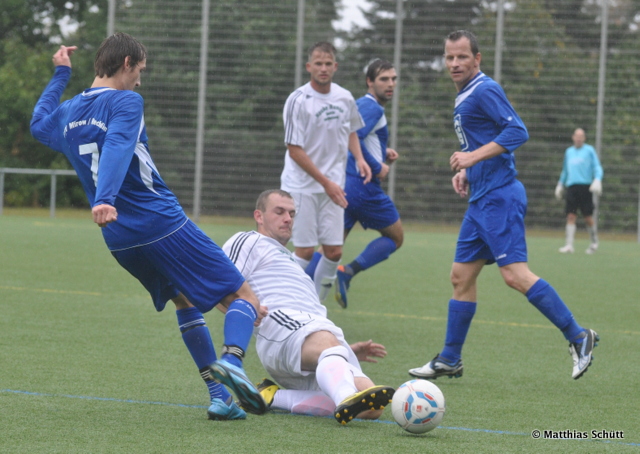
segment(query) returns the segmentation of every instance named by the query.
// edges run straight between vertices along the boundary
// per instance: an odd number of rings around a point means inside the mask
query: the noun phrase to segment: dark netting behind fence
[[[202,214],[247,215],[251,213],[256,195],[264,189],[278,186],[284,156],[282,106],[294,86],[298,0],[265,1],[219,0],[210,3],[202,194]],[[601,18],[599,5],[590,1],[561,2],[522,0],[505,3],[501,82],[509,98],[529,129],[530,141],[515,152],[520,178],[527,188],[529,201],[528,226],[560,229],[564,224],[563,203],[554,199],[554,189],[561,170],[564,151],[571,143],[571,135],[576,126],[586,129],[588,143],[595,144]],[[452,126],[452,110],[456,92],[442,64],[443,39],[450,31],[465,28],[477,34],[483,56],[481,69],[492,77],[495,71],[496,3],[466,0],[424,0],[404,2],[400,93],[397,148],[402,158],[396,164],[396,200],[403,219],[433,222],[458,222],[467,204],[451,190],[448,156],[459,148]],[[130,0],[117,3],[116,30],[129,32],[145,43],[150,51],[141,91],[145,99],[151,150],[159,169],[188,211],[193,205],[201,19],[201,1]],[[623,231],[635,230],[638,219],[638,103],[639,39],[635,20],[638,3],[630,0],[610,7],[601,161],[605,171],[600,209],[600,229]],[[396,0],[373,1],[367,17],[372,27],[338,33],[330,25],[338,13],[333,0],[305,0],[304,49],[317,40],[334,40],[339,46],[339,70],[334,80],[352,91],[356,99],[365,93],[363,67],[376,56],[393,61]],[[303,84],[309,79],[303,69]]]

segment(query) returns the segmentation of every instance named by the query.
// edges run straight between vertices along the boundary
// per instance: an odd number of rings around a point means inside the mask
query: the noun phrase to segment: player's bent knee
[[[402,225],[400,220],[390,226],[379,231],[384,236],[388,237],[390,239],[394,242],[396,246],[396,250],[402,246],[404,239],[404,234]]]
[[[518,290],[519,288],[519,282],[512,273],[503,273],[503,277],[505,284],[511,288]]]
[[[457,289],[467,285],[467,280],[463,278],[463,276],[457,273],[453,270],[452,270],[450,274],[450,281],[454,289]]]
[[[311,260],[315,251],[315,247],[296,247],[295,250],[295,255],[304,260],[309,261]]]
[[[177,310],[185,309],[193,306],[188,299],[184,294],[181,293],[174,298],[172,298],[172,301],[175,305]]]
[[[312,345],[322,349],[330,348],[336,346],[340,346],[341,344],[334,334],[328,331],[316,331],[307,336],[303,344],[303,348],[306,345]]]
[[[243,299],[250,303],[257,311],[260,306],[259,301],[257,297],[251,288],[249,284],[245,281],[235,294],[232,294],[232,300],[239,299],[237,298]]]

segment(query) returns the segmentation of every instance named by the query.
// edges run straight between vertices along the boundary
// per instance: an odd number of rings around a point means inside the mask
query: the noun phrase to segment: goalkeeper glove
[[[601,180],[597,179],[594,179],[589,188],[589,191],[598,196],[602,196],[602,185]]]

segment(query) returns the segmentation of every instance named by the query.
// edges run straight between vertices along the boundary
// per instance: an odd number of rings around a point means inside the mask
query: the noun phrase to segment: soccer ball
[[[425,433],[434,429],[441,423],[445,412],[445,399],[440,389],[434,384],[428,381],[419,379],[414,379],[403,384],[396,390],[392,400],[392,413],[394,418],[398,425],[410,433],[419,434]]]

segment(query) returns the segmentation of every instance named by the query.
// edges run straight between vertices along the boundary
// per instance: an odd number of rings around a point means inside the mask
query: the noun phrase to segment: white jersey
[[[311,279],[294,259],[290,251],[275,240],[254,231],[237,233],[224,244],[223,249],[250,285],[262,305],[266,306],[270,313],[274,313],[277,309],[298,311],[323,317],[327,316],[327,310],[320,302],[316,292],[315,285]]]
[[[349,91],[332,82],[329,94],[323,94],[316,91],[307,83],[293,92],[288,98],[285,104],[283,114],[285,133],[285,144],[300,146],[306,153],[317,168],[331,181],[344,187],[349,135],[365,125],[357,108],[355,100]],[[324,189],[318,182],[292,160],[287,150],[284,167],[281,177],[281,189],[295,193],[323,193]]]

